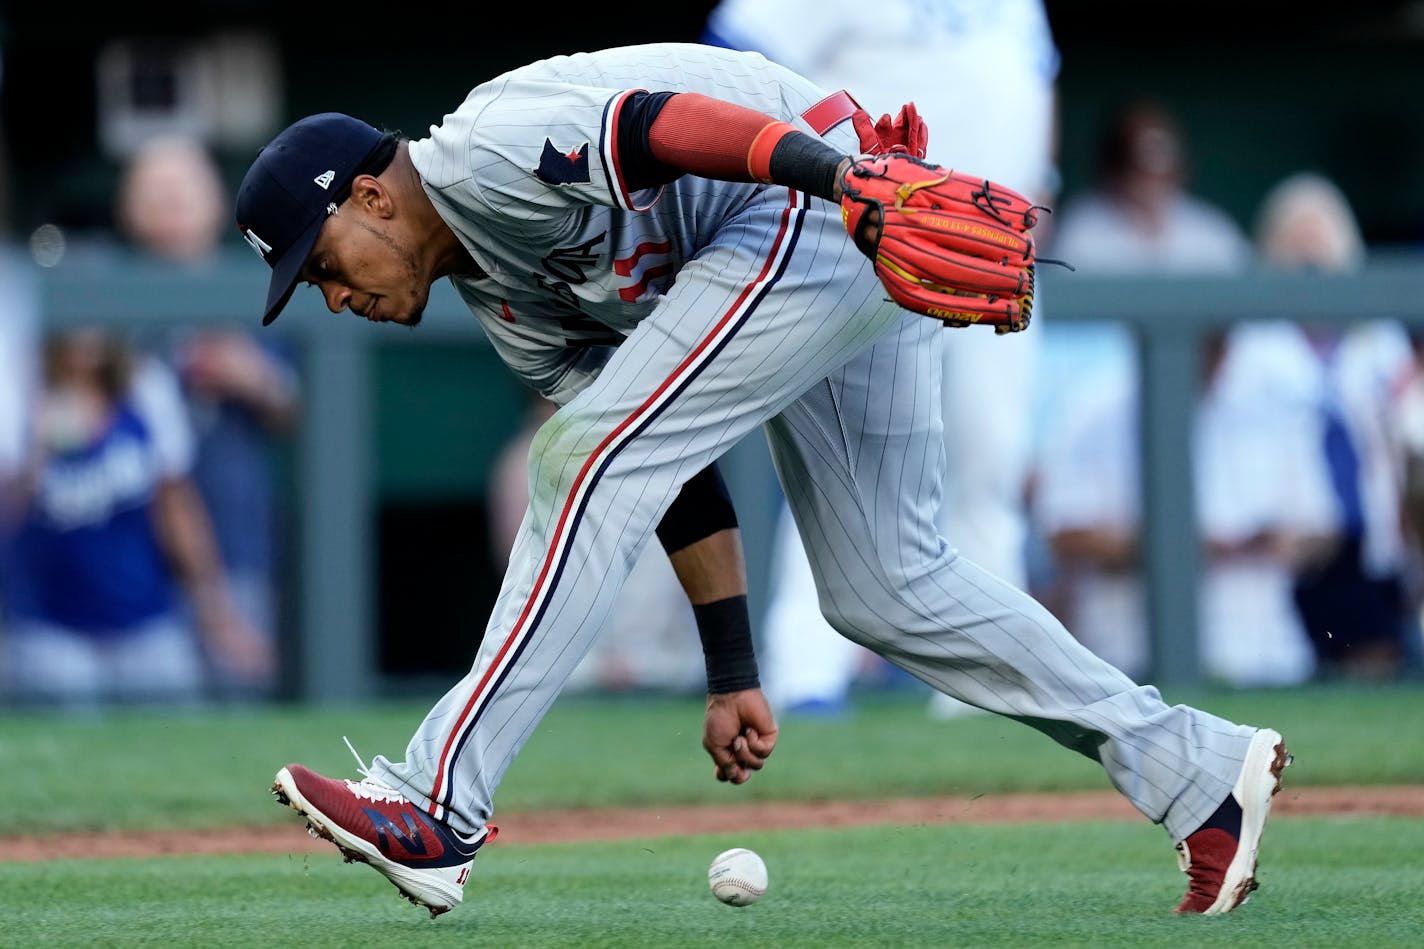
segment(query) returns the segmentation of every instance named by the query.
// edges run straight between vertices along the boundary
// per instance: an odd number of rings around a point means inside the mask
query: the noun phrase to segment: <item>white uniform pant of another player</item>
[[[973,402],[992,401],[1002,392],[1008,400],[1023,399],[1032,389],[1038,348],[1030,333],[1006,337],[972,328],[945,336],[942,392],[944,439],[949,456],[942,501],[935,519],[941,534],[960,551],[997,576],[1021,588],[1027,588],[1026,550],[1027,530],[1023,493],[1029,474],[1032,445],[1032,414],[1017,407],[989,416],[965,408]],[[814,576],[787,508],[778,523],[773,556],[772,594],[765,619],[764,687],[777,710],[821,706],[831,711],[844,701],[867,661],[874,661],[863,646],[837,635],[822,615],[815,591]],[[945,718],[977,710],[937,692],[930,712]]]
[[[197,703],[202,697],[204,681],[203,662],[194,630],[173,616],[163,616],[110,636],[95,636],[85,632],[39,621],[27,620],[10,625],[0,646],[0,670],[9,696],[21,702],[74,707],[95,706],[109,702]]]
[[[847,88],[873,116],[895,112],[903,102],[913,101],[929,127],[929,157],[938,163],[986,177],[1026,195],[1042,195],[1053,175],[1054,91],[1060,57],[1041,0],[894,0],[877,4],[872,19],[858,0],[722,0],[709,16],[708,27],[731,45],[756,49],[827,88]],[[944,349],[945,442],[949,450],[944,498],[937,520],[941,533],[963,554],[1014,585],[1026,588],[1028,517],[1023,495],[1032,459],[1032,426],[1044,301],[1038,297],[1033,331],[1004,338],[982,330],[947,334]],[[772,595],[764,621],[762,676],[768,698],[778,710],[818,705],[832,710],[845,701],[859,673],[875,661],[862,647],[836,636],[819,612],[809,564],[784,511],[775,547]],[[937,692],[929,705],[932,716],[947,717],[976,710]],[[955,83],[924,84],[947,63],[955,64]],[[1019,65],[1011,71],[1000,67],[1010,59]]]
[[[531,499],[488,630],[469,674],[434,705],[398,764],[377,757],[371,772],[465,833],[475,832],[491,817],[494,788],[604,624],[626,575],[683,482],[763,423],[834,627],[928,683],[987,709],[1029,721],[1063,744],[1100,759],[1113,783],[1144,813],[1180,840],[1209,816],[1234,783],[1253,731],[1190,708],[1165,706],[1155,688],[1138,686],[1081,646],[1048,611],[1017,589],[954,554],[934,527],[944,461],[939,396],[941,326],[890,305],[867,262],[845,237],[837,207],[770,188],[719,229],[713,243],[682,269],[669,293],[620,347],[598,378],[539,431],[531,455]]]

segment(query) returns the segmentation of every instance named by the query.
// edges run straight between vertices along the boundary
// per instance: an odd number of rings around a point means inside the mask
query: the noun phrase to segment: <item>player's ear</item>
[[[389,189],[375,176],[368,174],[360,174],[352,181],[350,201],[371,213],[381,217],[389,217],[394,209],[393,198]]]

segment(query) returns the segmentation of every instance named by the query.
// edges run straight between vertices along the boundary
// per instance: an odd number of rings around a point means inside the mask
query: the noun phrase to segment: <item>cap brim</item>
[[[321,215],[310,225],[274,264],[262,325],[267,326],[279,316],[293,294],[307,259],[327,216]]]

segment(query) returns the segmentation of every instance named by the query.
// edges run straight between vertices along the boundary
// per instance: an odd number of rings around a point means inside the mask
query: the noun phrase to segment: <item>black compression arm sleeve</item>
[[[685,483],[678,496],[664,515],[656,530],[659,540],[667,554],[672,554],[720,531],[738,527],[736,515],[729,493],[717,467],[715,461]]]

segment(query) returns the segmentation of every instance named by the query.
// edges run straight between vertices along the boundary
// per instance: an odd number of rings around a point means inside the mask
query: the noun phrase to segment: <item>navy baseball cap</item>
[[[351,186],[357,174],[382,172],[395,151],[395,137],[342,113],[323,113],[304,118],[286,128],[261,150],[240,185],[236,200],[236,223],[243,237],[273,270],[262,323],[266,326],[275,320],[293,293],[306,260],[327,217],[349,196]]]

